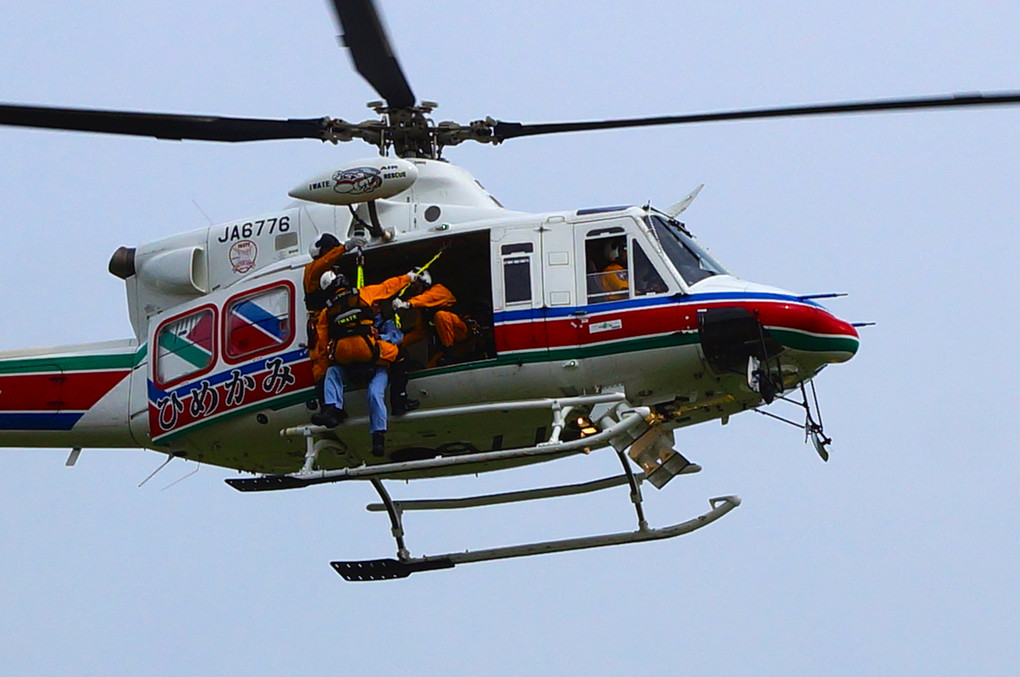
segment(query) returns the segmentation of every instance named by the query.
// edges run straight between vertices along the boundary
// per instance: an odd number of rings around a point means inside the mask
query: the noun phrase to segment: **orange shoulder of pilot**
[[[619,291],[628,289],[629,285],[626,269],[620,264],[616,262],[612,262],[603,270],[602,283],[606,291]]]

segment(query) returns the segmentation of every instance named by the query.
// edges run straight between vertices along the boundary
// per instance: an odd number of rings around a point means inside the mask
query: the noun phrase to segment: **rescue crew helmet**
[[[317,259],[331,250],[340,245],[339,241],[332,233],[324,233],[317,238],[309,247],[309,254],[313,259]]]
[[[319,285],[322,290],[326,292],[332,292],[340,289],[344,289],[349,287],[348,281],[345,275],[337,271],[331,270],[327,270],[320,276]]]
[[[603,251],[604,256],[608,263],[618,261],[621,257],[625,244],[623,240],[614,238],[605,243]]]

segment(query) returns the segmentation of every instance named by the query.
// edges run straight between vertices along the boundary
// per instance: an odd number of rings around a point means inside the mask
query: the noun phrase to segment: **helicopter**
[[[134,339],[85,347],[24,351],[0,355],[0,410],[5,418],[0,440],[7,446],[117,446],[153,448],[169,456],[262,474],[230,482],[238,490],[265,490],[355,479],[372,481],[399,534],[401,511],[536,498],[538,494],[473,498],[443,506],[391,501],[381,480],[474,473],[548,460],[607,446],[620,455],[625,474],[598,485],[550,488],[564,494],[626,483],[637,500],[639,527],[634,533],[482,552],[411,558],[398,535],[398,560],[336,563],[337,571],[356,580],[386,578],[467,562],[679,535],[720,517],[738,504],[737,497],[717,498],[708,514],[666,530],[649,530],[640,511],[640,482],[659,486],[698,467],[671,448],[673,430],[751,410],[791,392],[801,392],[806,432],[823,456],[828,444],[807,389],[822,366],[852,358],[858,343],[854,326],[835,317],[811,297],[737,280],[701,247],[678,218],[696,194],[660,211],[647,207],[596,208],[532,215],[505,210],[465,172],[442,160],[443,149],[469,141],[496,143],[527,135],[731,119],[1015,103],[1016,94],[873,102],[586,123],[520,125],[487,119],[466,125],[430,121],[431,105],[417,102],[396,61],[372,3],[336,2],[336,10],[357,68],[385,100],[376,109],[382,119],[354,124],[335,119],[263,121],[3,106],[3,124],[176,138],[236,140],[295,136],[333,142],[359,138],[378,147],[380,157],[342,164],[295,187],[296,205],[115,253],[109,268],[127,284]],[[373,279],[396,275],[435,257],[431,274],[456,290],[487,333],[474,356],[411,374],[422,409],[391,421],[390,457],[379,463],[362,447],[364,414],[352,403],[352,420],[332,432],[307,425],[311,387],[298,308],[305,247],[322,231],[364,241],[364,268]],[[599,290],[597,270],[608,265],[604,247],[622,241],[630,284],[624,294]],[[352,200],[334,189],[350,173],[382,180],[372,199]],[[267,313],[268,323],[246,320],[246,313]],[[423,345],[420,361],[427,364],[433,345]]]

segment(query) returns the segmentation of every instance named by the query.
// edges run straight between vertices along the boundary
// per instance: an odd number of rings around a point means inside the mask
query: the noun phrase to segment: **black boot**
[[[323,426],[329,428],[334,428],[340,425],[347,417],[347,412],[331,404],[323,405],[322,411],[312,414],[311,421],[313,424]]]
[[[372,433],[372,455],[379,457],[383,457],[385,454],[385,439],[386,431],[376,431]]]
[[[390,366],[390,408],[393,415],[398,416],[418,408],[419,402],[408,397],[407,390],[408,377],[406,359],[401,359]]]
[[[420,407],[420,401],[408,398],[405,392],[404,396],[397,399],[391,399],[391,410],[393,415],[398,416],[417,409]]]

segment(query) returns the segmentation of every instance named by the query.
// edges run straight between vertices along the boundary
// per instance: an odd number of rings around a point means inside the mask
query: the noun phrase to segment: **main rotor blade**
[[[384,99],[390,108],[412,108],[415,103],[415,97],[393,51],[378,13],[372,0],[332,0],[343,32],[342,37],[344,44],[349,50],[355,68]]]
[[[8,125],[61,130],[155,137],[161,139],[235,142],[301,138],[327,139],[328,118],[275,120],[271,119],[233,118],[208,116],[29,106],[0,104],[0,125]]]
[[[564,123],[527,124],[497,121],[493,128],[493,136],[500,141],[511,138],[554,133],[651,126],[762,118],[829,115],[919,109],[1014,104],[1020,103],[1020,92],[1001,92],[985,94],[979,93],[922,98],[860,101],[818,104],[775,108],[753,109],[672,116]]]

